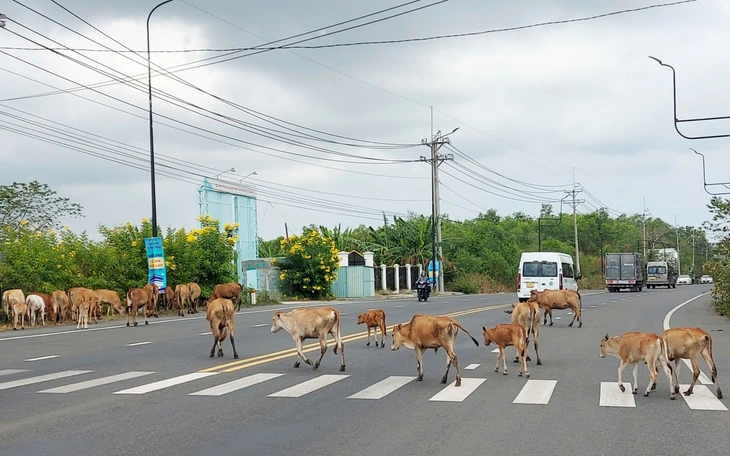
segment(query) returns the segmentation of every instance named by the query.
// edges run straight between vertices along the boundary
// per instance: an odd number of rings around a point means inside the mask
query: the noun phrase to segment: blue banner
[[[442,268],[441,267],[441,263],[440,261],[436,261],[436,273],[434,278],[433,263],[434,262],[430,261],[427,266],[428,275],[432,286],[434,286],[439,277]]]
[[[148,283],[153,283],[158,286],[160,293],[164,293],[166,289],[166,271],[163,245],[161,236],[154,238],[144,238],[147,256],[148,268]]]

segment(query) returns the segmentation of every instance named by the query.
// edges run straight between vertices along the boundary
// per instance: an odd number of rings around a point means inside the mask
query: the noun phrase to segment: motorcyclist
[[[431,288],[430,283],[430,281],[425,271],[423,272],[422,272],[417,281],[417,285],[424,284],[425,284],[428,295],[430,295]]]

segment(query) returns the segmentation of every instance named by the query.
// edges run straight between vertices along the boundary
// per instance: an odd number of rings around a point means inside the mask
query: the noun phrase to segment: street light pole
[[[152,13],[159,7],[174,0],[166,0],[154,7],[150,12],[147,19],[147,52],[148,56],[147,60],[148,66],[148,89],[149,111],[149,127],[150,149],[151,194],[152,210],[152,237],[157,237],[157,222],[156,199],[155,170],[154,151],[153,128],[152,100],[151,77],[150,50],[150,41],[149,24]]]

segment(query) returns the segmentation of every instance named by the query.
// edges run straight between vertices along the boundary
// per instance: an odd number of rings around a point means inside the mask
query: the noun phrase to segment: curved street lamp
[[[252,175],[257,175],[257,173],[258,172],[254,171],[250,173],[245,176],[238,181],[238,182],[242,182],[245,179]]]
[[[216,179],[221,175],[227,172],[235,172],[235,168],[232,167],[219,173],[215,176]]]
[[[157,237],[157,222],[156,199],[155,178],[154,155],[153,125],[152,102],[151,74],[150,55],[150,41],[149,24],[152,13],[159,7],[174,0],[166,0],[154,7],[150,12],[147,19],[147,52],[148,74],[148,88],[149,110],[149,135],[150,139],[151,189],[152,211],[152,237]]]

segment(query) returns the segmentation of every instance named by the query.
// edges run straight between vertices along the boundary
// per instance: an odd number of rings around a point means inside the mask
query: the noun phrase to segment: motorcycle
[[[426,281],[421,281],[417,282],[417,294],[418,300],[419,302],[423,301],[427,301],[428,298],[430,294],[430,286],[428,282]]]

